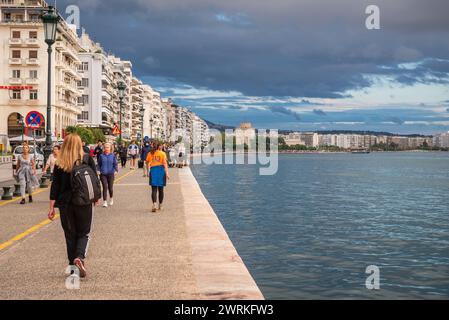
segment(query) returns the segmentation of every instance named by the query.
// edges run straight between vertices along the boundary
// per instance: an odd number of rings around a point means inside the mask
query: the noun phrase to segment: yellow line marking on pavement
[[[9,240],[1,244],[0,245],[0,251],[1,251],[9,247],[15,243],[21,240],[40,229],[49,224],[53,222],[47,218],[46,220],[30,228],[24,232],[19,234],[15,236]],[[56,214],[54,219],[53,221],[59,218],[60,214]]]
[[[128,172],[129,173],[123,175],[115,180],[115,182],[119,183],[117,182],[119,182],[128,176],[136,172],[137,171],[132,171]]]
[[[56,214],[52,222],[51,220],[47,219],[36,225],[30,228],[24,232],[17,235],[5,242],[0,244],[0,251],[1,251],[11,246],[15,243],[21,240],[42,228],[48,225],[60,217],[60,214]],[[132,171],[128,173],[123,175],[116,180],[117,182],[121,180],[135,172],[136,171]],[[13,200],[0,204],[0,206],[5,205],[12,202],[17,201],[17,199],[13,199]],[[43,189],[38,191],[33,195],[41,193],[49,189]]]

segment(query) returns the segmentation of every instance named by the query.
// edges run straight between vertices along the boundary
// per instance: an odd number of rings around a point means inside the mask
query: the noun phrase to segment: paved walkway
[[[117,182],[115,198],[116,206],[105,209],[101,207],[96,208],[93,237],[87,262],[89,277],[81,282],[81,290],[66,290],[64,270],[67,265],[63,232],[58,219],[10,247],[0,252],[0,299],[184,299],[195,298],[197,294],[191,268],[190,253],[184,222],[182,203],[179,199],[180,193],[177,172],[172,172],[174,183],[167,188],[167,206],[162,214],[150,214],[149,188],[140,171],[134,171]],[[21,206],[14,203],[0,207],[0,244],[12,237],[45,220],[48,209],[48,191],[35,196],[37,201],[34,205]]]
[[[115,187],[115,205],[107,209],[100,207],[95,208],[94,229],[87,264],[89,274],[87,279],[81,280],[80,290],[67,290],[65,286],[66,277],[64,271],[67,265],[63,232],[58,219],[50,223],[46,218],[48,207],[48,190],[38,190],[33,205],[19,206],[17,200],[0,203],[0,299],[156,299],[263,299],[261,294],[229,240],[215,215],[210,215],[210,205],[201,205],[202,197],[197,185],[192,188],[185,183],[196,183],[189,169],[171,170],[171,180],[166,191],[166,203],[164,211],[160,214],[151,213],[149,187],[141,171],[122,171]],[[185,195],[194,200],[190,204],[199,214],[185,208]],[[195,217],[212,221],[208,227],[195,222]],[[216,239],[212,242],[216,250],[215,254],[207,245],[211,237]]]

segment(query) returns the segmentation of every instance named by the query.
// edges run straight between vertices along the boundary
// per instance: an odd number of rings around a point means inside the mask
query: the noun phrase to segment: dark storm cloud
[[[292,116],[295,120],[300,121],[301,121],[301,117],[300,114],[289,109],[282,107],[267,107],[267,110],[271,111],[271,112],[285,115]]]
[[[373,1],[357,0],[279,0],[230,0],[226,1],[198,0],[111,0],[105,1],[84,0],[74,1],[60,0],[57,5],[62,9],[69,4],[78,4],[81,9],[81,22],[95,40],[101,42],[106,49],[133,61],[137,75],[168,77],[194,86],[226,91],[233,90],[254,96],[286,96],[336,98],[342,97],[347,90],[365,88],[372,83],[363,74],[391,75],[404,85],[418,82],[447,83],[448,62],[430,59],[415,70],[402,70],[397,67],[398,63],[420,61],[426,58],[449,59],[449,2],[445,0],[375,0],[381,11],[381,30],[369,31],[365,28],[365,8]]]

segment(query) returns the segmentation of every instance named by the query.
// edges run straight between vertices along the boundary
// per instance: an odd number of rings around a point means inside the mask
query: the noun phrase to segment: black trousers
[[[103,195],[103,200],[105,201],[107,200],[108,190],[109,192],[110,198],[113,198],[113,188],[115,177],[115,175],[114,174],[106,175],[101,174],[100,177],[102,185]]]
[[[127,159],[127,157],[120,157],[121,161],[121,165],[122,167],[126,167]]]
[[[159,204],[162,204],[164,199],[164,187],[158,187],[152,186],[152,199],[153,203],[156,203],[158,199],[158,193],[159,195]]]
[[[71,204],[64,207],[60,207],[61,224],[64,231],[67,249],[68,260],[70,265],[73,265],[76,258],[85,259],[87,255],[92,227],[93,219],[93,205],[83,206],[76,206]]]

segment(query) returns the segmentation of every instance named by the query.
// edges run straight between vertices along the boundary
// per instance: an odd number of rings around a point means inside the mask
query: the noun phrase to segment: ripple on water
[[[280,155],[279,174],[270,177],[259,176],[257,166],[194,166],[193,172],[251,273],[267,298],[276,299],[397,299],[449,298],[449,223],[447,190],[449,190],[449,154],[439,153],[377,153],[361,157],[349,154],[311,155]],[[381,270],[381,291],[370,291],[365,289],[365,268],[370,265],[378,265]]]

